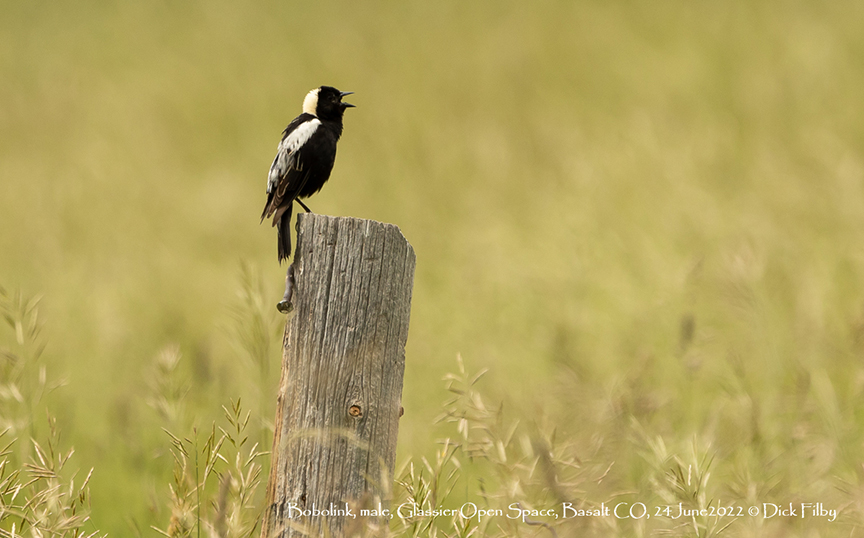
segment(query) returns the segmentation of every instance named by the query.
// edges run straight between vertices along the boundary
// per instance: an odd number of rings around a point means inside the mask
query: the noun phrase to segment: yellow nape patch
[[[317,117],[316,113],[318,100],[318,95],[320,88],[317,88],[310,91],[306,96],[304,100],[303,107],[303,112]]]

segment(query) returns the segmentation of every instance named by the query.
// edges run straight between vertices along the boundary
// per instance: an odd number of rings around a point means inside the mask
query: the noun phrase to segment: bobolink
[[[304,100],[302,113],[289,123],[285,129],[275,157],[269,172],[267,184],[267,201],[260,220],[273,216],[273,225],[278,231],[278,256],[280,262],[289,257],[291,251],[290,226],[293,204],[295,200],[309,213],[309,208],[298,198],[306,198],[318,192],[329,178],[335,161],[337,143],[343,131],[342,117],[345,110],[355,105],[342,102],[343,97],[354,92],[341,92],[334,87],[323,86],[309,92]]]
[[[319,191],[330,176],[335,160],[337,144],[343,130],[342,118],[345,110],[353,105],[342,101],[343,97],[354,92],[342,92],[330,86],[322,86],[309,92],[304,99],[303,112],[288,124],[278,146],[277,154],[270,168],[267,184],[267,201],[260,220],[273,216],[272,224],[278,230],[278,256],[280,263],[291,255],[290,222],[295,199],[308,213],[310,209],[299,199],[308,197]],[[293,266],[289,266],[284,299],[277,305],[280,311],[287,312],[290,308]]]

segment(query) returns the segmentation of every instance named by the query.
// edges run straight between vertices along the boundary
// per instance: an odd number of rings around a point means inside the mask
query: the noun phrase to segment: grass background
[[[824,502],[846,507],[840,523],[770,521],[771,533],[804,535],[860,533],[864,483],[861,415],[864,411],[864,45],[860,2],[555,2],[226,2],[4,1],[0,28],[0,285],[41,294],[48,346],[42,361],[68,382],[42,402],[54,411],[81,468],[97,467],[91,482],[93,521],[114,537],[162,523],[171,462],[160,416],[149,404],[158,390],[157,356],[166,346],[179,345],[187,411],[175,427],[210,423],[227,400],[241,395],[264,421],[272,417],[281,324],[268,305],[259,305],[272,345],[262,372],[246,359],[236,337],[243,279],[257,281],[275,305],[285,273],[276,263],[275,231],[259,224],[266,173],[282,128],[298,113],[305,92],[323,83],[354,92],[332,180],[309,204],[316,212],[396,222],[418,255],[398,459],[431,452],[440,433],[429,427],[445,398],[440,380],[461,352],[469,369],[490,368],[484,390],[516,417],[538,417],[566,432],[583,458],[615,466],[610,485],[588,501],[599,503],[624,490],[651,495],[651,464],[639,454],[651,438],[683,452],[695,435],[715,457],[715,496],[739,501]],[[755,535],[769,530],[743,520],[727,531]]]

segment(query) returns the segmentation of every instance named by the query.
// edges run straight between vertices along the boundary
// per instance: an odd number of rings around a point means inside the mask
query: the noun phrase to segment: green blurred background
[[[611,438],[609,420],[636,420],[651,433],[681,440],[700,434],[730,466],[721,476],[782,477],[781,502],[808,491],[864,503],[862,471],[864,392],[864,3],[788,1],[440,2],[128,2],[4,1],[0,18],[0,285],[43,295],[48,369],[68,382],[48,399],[81,468],[93,468],[93,521],[115,537],[165,521],[164,502],[172,463],[152,404],[157,355],[168,345],[180,346],[191,423],[209,424],[228,400],[241,395],[267,421],[273,412],[281,318],[269,314],[284,285],[273,228],[259,224],[267,172],[283,127],[299,113],[305,92],[324,83],[354,92],[331,182],[309,203],[316,212],[397,223],[417,251],[417,264],[398,459],[429,453],[438,434],[430,426],[446,396],[439,381],[461,353],[470,369],[490,368],[484,389],[520,416],[546,416],[578,439]],[[262,281],[271,349],[261,376],[232,338],[243,279]],[[640,484],[636,463],[623,470],[618,483]],[[596,458],[621,461],[627,451],[612,444]],[[793,451],[798,459],[777,471],[764,468]],[[854,494],[836,494],[837,476],[850,483]],[[829,528],[847,537],[857,522]]]

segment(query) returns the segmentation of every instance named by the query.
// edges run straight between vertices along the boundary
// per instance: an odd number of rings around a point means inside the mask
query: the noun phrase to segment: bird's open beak
[[[354,93],[355,92],[340,92],[340,98],[344,98],[345,96],[350,95]],[[348,103],[343,102],[342,105],[345,108],[355,107],[355,105]]]

